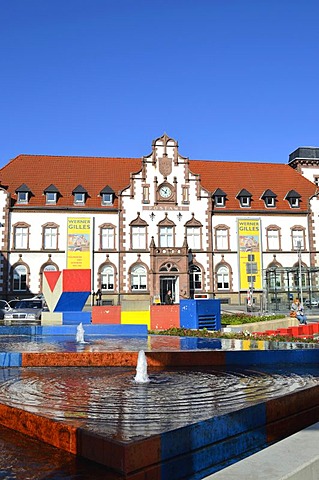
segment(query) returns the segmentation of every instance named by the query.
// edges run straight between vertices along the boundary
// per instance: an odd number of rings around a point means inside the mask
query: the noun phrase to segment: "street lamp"
[[[302,280],[302,271],[301,254],[301,250],[302,244],[300,240],[297,241],[298,255],[299,272],[299,276],[300,294],[300,300],[302,307],[303,305],[303,299]]]

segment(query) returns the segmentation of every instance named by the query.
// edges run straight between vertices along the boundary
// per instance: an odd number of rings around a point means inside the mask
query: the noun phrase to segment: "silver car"
[[[4,323],[8,325],[12,323],[17,323],[20,321],[23,323],[40,323],[42,311],[47,309],[46,308],[43,301],[41,300],[28,299],[18,301],[12,309],[4,314]]]
[[[3,319],[6,312],[10,310],[10,305],[4,300],[0,300],[0,319]]]

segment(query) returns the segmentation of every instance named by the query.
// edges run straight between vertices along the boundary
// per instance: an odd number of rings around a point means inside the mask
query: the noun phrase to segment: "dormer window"
[[[114,201],[114,192],[112,188],[107,185],[102,189],[100,193],[101,199],[101,205],[105,206],[110,205],[112,205]]]
[[[87,192],[82,185],[78,185],[72,192],[72,193],[74,196],[74,205],[85,205],[87,195],[89,194]]]
[[[214,203],[215,207],[225,207],[226,199],[226,193],[222,190],[218,188],[213,194]]]
[[[57,203],[59,191],[56,186],[52,184],[44,190],[44,193],[46,197],[46,204],[49,205],[54,205]]]
[[[111,205],[113,202],[113,195],[109,193],[106,193],[102,194],[102,204],[105,205]]]
[[[291,208],[299,208],[300,206],[300,201],[301,195],[297,192],[295,190],[291,190],[287,193],[286,197],[286,201],[287,199],[289,203]]]
[[[85,202],[85,194],[83,193],[74,193],[74,204],[84,204]]]
[[[272,208],[276,206],[276,194],[270,190],[268,188],[263,194],[261,198],[263,199],[267,208]]]
[[[28,202],[28,192],[18,192],[18,203],[23,204],[27,204]]]
[[[238,193],[237,197],[240,203],[240,206],[246,208],[251,206],[251,199],[252,195],[247,190],[243,189]]]
[[[17,197],[17,203],[22,204],[28,204],[30,197],[31,191],[27,185],[26,184],[22,184],[19,188],[16,189]]]
[[[57,194],[54,192],[47,192],[46,195],[46,204],[56,204],[57,198]]]

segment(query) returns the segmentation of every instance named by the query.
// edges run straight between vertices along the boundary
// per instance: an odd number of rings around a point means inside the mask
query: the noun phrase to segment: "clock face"
[[[172,192],[169,186],[162,186],[159,191],[160,194],[162,198],[169,198],[171,196]]]

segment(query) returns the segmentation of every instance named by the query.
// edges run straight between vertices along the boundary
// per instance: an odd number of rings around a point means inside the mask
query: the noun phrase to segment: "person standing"
[[[98,289],[96,293],[96,305],[99,306],[101,305],[102,296],[102,292],[101,289]]]
[[[170,305],[173,304],[172,296],[171,294],[171,290],[168,290],[165,296],[165,297],[164,301],[166,305]]]

